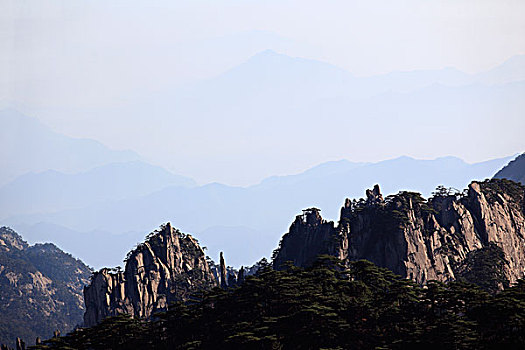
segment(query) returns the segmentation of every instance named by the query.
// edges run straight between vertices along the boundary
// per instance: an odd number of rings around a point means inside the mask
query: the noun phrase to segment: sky
[[[10,107],[37,118],[58,132],[75,137],[93,138],[114,149],[132,149],[148,160],[203,183],[217,181],[234,185],[249,185],[271,175],[295,173],[324,161],[344,158],[354,161],[376,161],[402,155],[426,158],[454,155],[471,162],[518,153],[525,149],[520,132],[519,111],[496,111],[481,121],[486,124],[495,123],[496,114],[514,127],[507,136],[502,128],[485,148],[457,142],[458,137],[479,131],[470,118],[455,117],[457,131],[450,133],[436,129],[435,124],[405,120],[403,128],[417,134],[413,143],[389,137],[390,123],[377,132],[373,147],[365,147],[362,134],[379,127],[366,118],[352,120],[346,133],[341,131],[336,120],[328,118],[321,110],[310,127],[301,126],[302,137],[294,132],[296,119],[285,121],[286,113],[267,123],[251,121],[251,114],[214,114],[213,109],[193,114],[165,103],[179,91],[217,77],[267,48],[286,55],[327,62],[360,78],[393,72],[452,67],[472,75],[488,70],[517,55],[525,55],[525,1],[449,0],[366,1],[254,0],[196,0],[190,1],[156,0],[140,1],[74,0],[54,1],[0,0],[0,108]],[[487,139],[487,130],[479,132]]]

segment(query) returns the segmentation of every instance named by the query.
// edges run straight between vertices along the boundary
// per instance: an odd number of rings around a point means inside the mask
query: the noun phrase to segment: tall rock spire
[[[227,272],[225,262],[223,255],[223,252],[220,252],[220,282],[221,288],[225,289],[226,288],[228,287],[227,278]]]

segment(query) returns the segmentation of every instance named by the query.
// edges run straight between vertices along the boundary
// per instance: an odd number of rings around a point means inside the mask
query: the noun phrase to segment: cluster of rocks
[[[225,262],[223,253],[220,251],[219,263],[218,267],[212,260],[208,260],[208,263],[212,272],[216,279],[219,286],[224,289],[230,287],[238,286],[242,284],[246,275],[244,267],[242,267],[238,270],[230,266],[227,266]]]
[[[15,343],[15,348],[9,347],[8,345],[4,344],[0,344],[0,350],[26,350],[26,344],[21,338],[17,337]],[[41,338],[37,337],[35,341],[35,345],[41,345],[42,343]],[[53,334],[53,337],[56,338],[60,337],[60,331],[56,330]]]
[[[430,280],[446,281],[455,280],[463,262],[471,252],[495,244],[503,251],[506,261],[504,269],[505,276],[510,283],[524,277],[525,265],[525,233],[524,188],[514,183],[509,191],[504,190],[500,179],[484,182],[471,182],[466,196],[460,198],[456,195],[436,196],[427,201],[415,193],[405,192],[384,199],[377,185],[371,190],[366,191],[367,199],[358,202],[346,199],[338,225],[322,219],[318,209],[310,209],[298,216],[282,239],[279,247],[274,253],[274,267],[280,269],[289,261],[298,266],[307,267],[321,254],[333,255],[341,259],[359,260],[366,259],[391,270],[397,274],[423,284]],[[498,191],[492,191],[493,187],[498,187]]]
[[[16,340],[16,350],[26,350],[26,345],[25,343],[21,338],[17,337]],[[0,350],[14,350],[14,349],[5,344],[1,344],[0,346]],[[41,344],[40,338],[37,338],[36,342],[36,346],[37,345]]]

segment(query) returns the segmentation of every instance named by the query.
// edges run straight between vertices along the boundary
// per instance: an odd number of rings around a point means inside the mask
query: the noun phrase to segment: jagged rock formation
[[[484,182],[472,182],[465,195],[441,193],[426,201],[418,193],[404,192],[383,199],[378,186],[366,192],[368,199],[357,201],[346,200],[337,226],[322,219],[318,209],[310,209],[296,218],[288,233],[284,235],[279,247],[274,253],[274,267],[281,269],[288,260],[299,266],[308,266],[321,254],[329,254],[343,259],[347,258],[352,260],[367,259],[398,274],[423,284],[430,280],[448,281],[456,279],[465,273],[465,267],[475,252],[493,245],[502,251],[505,260],[502,267],[505,280],[511,283],[524,276],[525,266],[525,221],[524,186],[505,180],[488,180]]]
[[[286,262],[290,261],[297,266],[309,266],[314,262],[318,255],[327,254],[342,258],[346,257],[342,253],[346,251],[347,246],[344,245],[348,242],[343,239],[335,240],[338,235],[334,223],[323,220],[320,214],[320,210],[316,208],[304,209],[302,214],[297,216],[295,220],[292,224],[287,234],[283,236],[279,248],[275,251],[273,256],[274,266],[279,267]]]
[[[105,268],[94,274],[89,285],[84,290],[85,305],[84,326],[92,326],[106,317],[125,313],[135,317],[148,318],[155,312],[167,310],[169,303],[185,299],[193,292],[218,286],[220,282],[215,277],[198,242],[190,235],[183,234],[168,223],[158,231],[154,232],[147,237],[146,241],[128,254],[124,271]]]
[[[494,175],[494,178],[501,179],[506,179],[521,183],[521,184],[525,185],[525,152],[517,157],[508,164]]]
[[[79,260],[64,252],[52,244],[38,244],[30,246],[13,230],[7,227],[0,227],[0,343],[21,348],[25,341],[28,345],[38,337],[49,338],[57,328],[67,332],[81,324],[84,311],[84,303],[82,293],[83,286],[88,282],[91,274],[91,269]]]

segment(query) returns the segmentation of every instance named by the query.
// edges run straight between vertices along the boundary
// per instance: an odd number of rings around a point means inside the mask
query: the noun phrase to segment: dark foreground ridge
[[[176,304],[153,320],[136,319],[123,315],[106,319],[94,327],[79,329],[64,337],[51,339],[35,349],[321,349],[503,349],[522,349],[525,345],[525,282],[521,281],[494,296],[474,286],[457,282],[447,283],[429,282],[425,288],[366,261],[343,262],[326,256],[306,269],[291,267],[278,271],[266,266],[254,276],[248,276],[242,286],[226,289],[215,288],[211,291],[195,294],[190,302]]]

